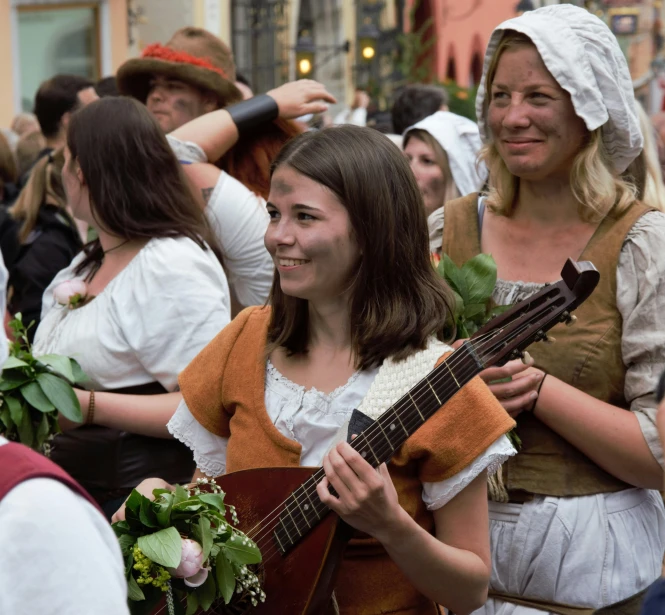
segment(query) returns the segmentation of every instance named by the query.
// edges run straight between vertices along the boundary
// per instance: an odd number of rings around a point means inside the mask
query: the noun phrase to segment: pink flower
[[[182,544],[181,561],[177,568],[169,568],[168,570],[174,577],[187,579],[196,575],[200,572],[203,564],[203,551],[201,545],[196,541],[189,539],[182,539]],[[202,584],[205,580],[205,577],[201,582]]]
[[[87,286],[83,280],[68,280],[59,284],[54,290],[54,298],[56,302],[64,306],[75,307],[80,301],[86,297],[88,291]]]
[[[203,584],[206,580],[210,569],[203,567],[197,573],[190,577],[184,579],[184,584],[189,587],[193,588],[198,587]]]

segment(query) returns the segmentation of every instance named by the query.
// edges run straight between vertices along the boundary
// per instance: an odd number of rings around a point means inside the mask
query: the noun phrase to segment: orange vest
[[[620,213],[610,212],[599,225],[579,260],[590,260],[600,272],[600,281],[593,293],[575,312],[578,320],[573,326],[558,325],[550,332],[557,342],[553,345],[535,344],[528,349],[538,368],[604,402],[627,409],[629,405],[624,396],[625,367],[621,352],[622,319],[616,304],[616,272],[622,246],[627,233],[648,208],[638,202]],[[606,472],[581,452],[537,419],[532,413],[524,412],[517,417],[517,432],[522,442],[522,450],[503,465],[506,489],[553,496],[580,496],[618,491],[632,487]],[[446,203],[445,208],[442,250],[459,266],[481,252],[478,218],[477,193]]]
[[[301,445],[281,434],[273,424],[264,405],[267,332],[271,308],[247,308],[195,358],[181,375],[179,381],[184,399],[191,412],[202,425],[212,433],[229,438],[227,453],[227,472],[262,467],[300,466]],[[466,467],[515,424],[477,377],[464,387],[399,449],[388,466],[401,505],[426,531],[434,532],[434,522],[422,499],[422,482],[434,482],[449,478]],[[437,607],[416,590],[376,540],[368,537],[351,540],[342,565],[335,592],[341,615],[377,615],[381,613],[408,615],[435,615]]]

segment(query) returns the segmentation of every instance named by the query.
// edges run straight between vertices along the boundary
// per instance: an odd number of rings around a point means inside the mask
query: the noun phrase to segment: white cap
[[[567,4],[544,7],[503,22],[492,33],[485,56],[483,74],[476,101],[476,108],[482,139],[489,140],[490,133],[483,107],[487,72],[489,64],[505,30],[515,30],[528,36],[536,47],[546,67],[561,87],[569,93],[576,113],[584,122],[590,132],[602,126],[603,141],[617,172],[622,173],[642,150],[643,140],[640,130],[631,78],[625,58],[615,37],[604,22],[584,9]]]
[[[446,111],[439,111],[420,121],[405,131],[405,141],[409,132],[415,129],[424,130],[435,138],[447,155],[452,176],[458,190],[462,196],[478,191],[482,186],[487,177],[487,171],[485,166],[482,162],[477,165],[477,156],[482,146],[478,125],[474,122],[462,116]]]

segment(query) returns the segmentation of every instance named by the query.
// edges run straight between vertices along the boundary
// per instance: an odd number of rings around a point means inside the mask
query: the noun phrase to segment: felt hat
[[[217,96],[219,106],[223,107],[242,100],[242,94],[235,85],[236,72],[232,52],[220,39],[203,29],[192,27],[179,29],[165,45],[155,43],[146,47],[140,58],[133,58],[124,63],[119,69],[116,76],[118,88],[121,94],[131,96],[145,103],[148,95],[151,79],[157,74],[181,81]]]

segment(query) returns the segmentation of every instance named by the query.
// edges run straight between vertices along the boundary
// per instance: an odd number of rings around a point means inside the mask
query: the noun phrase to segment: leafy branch
[[[18,441],[48,455],[50,451],[49,443],[53,436],[61,431],[58,422],[58,412],[77,424],[83,421],[79,402],[72,386],[88,379],[75,359],[53,354],[34,357],[27,333],[32,324],[25,326],[20,313],[9,323],[15,340],[9,344],[9,356],[3,366],[0,378],[0,434],[10,440]]]

